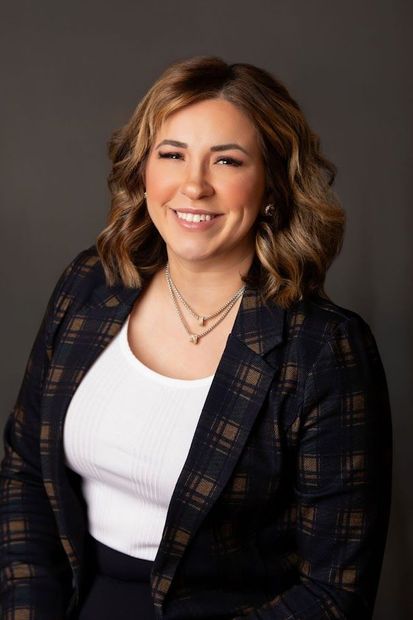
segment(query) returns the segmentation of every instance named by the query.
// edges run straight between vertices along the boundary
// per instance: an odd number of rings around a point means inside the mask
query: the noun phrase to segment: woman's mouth
[[[214,214],[210,213],[206,214],[183,212],[172,210],[177,221],[177,223],[187,229],[198,230],[204,230],[209,228],[218,220],[222,217],[222,214]]]

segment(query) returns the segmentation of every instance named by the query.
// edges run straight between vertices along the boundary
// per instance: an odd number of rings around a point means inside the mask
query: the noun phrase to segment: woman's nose
[[[199,168],[195,169],[191,169],[187,174],[181,185],[181,193],[191,199],[195,199],[204,196],[208,196],[212,194],[214,190],[211,184],[208,180],[204,172]]]

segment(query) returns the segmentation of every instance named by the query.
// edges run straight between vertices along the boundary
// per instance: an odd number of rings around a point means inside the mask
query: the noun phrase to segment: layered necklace
[[[194,311],[183,297],[173,282],[169,272],[169,263],[167,263],[165,269],[165,274],[169,290],[175,307],[179,317],[189,337],[190,342],[197,344],[199,339],[211,332],[225,317],[245,290],[245,286],[241,287],[229,300],[227,303],[222,306],[215,312],[207,316],[205,315],[201,315]],[[200,326],[205,325],[205,322],[216,317],[220,317],[215,321],[208,328],[198,333],[193,333],[187,324],[178,303],[178,298],[184,306],[197,321]]]

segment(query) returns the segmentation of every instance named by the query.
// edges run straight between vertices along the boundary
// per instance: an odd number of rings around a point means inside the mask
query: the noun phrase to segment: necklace
[[[189,339],[192,343],[197,344],[198,340],[210,332],[222,321],[245,290],[245,286],[241,287],[230,299],[227,303],[222,306],[215,312],[207,316],[196,313],[185,300],[173,282],[169,272],[169,263],[166,264],[165,273],[169,290],[175,307],[181,321],[189,335]],[[221,315],[209,328],[198,334],[193,333],[189,328],[178,305],[177,298],[179,298],[184,305],[192,315],[192,316],[198,320],[199,325],[204,325],[204,322],[221,314]]]
[[[165,271],[168,282],[172,288],[175,294],[192,315],[192,316],[198,320],[199,325],[204,325],[204,322],[220,314],[230,304],[235,300],[244,292],[245,286],[241,287],[230,299],[227,303],[222,306],[215,312],[207,316],[199,315],[191,308],[177,288],[174,283],[169,273],[169,266],[167,263]]]

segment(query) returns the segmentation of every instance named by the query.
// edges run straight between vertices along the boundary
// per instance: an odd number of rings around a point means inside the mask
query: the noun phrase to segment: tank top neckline
[[[122,351],[127,360],[142,374],[152,380],[165,385],[188,388],[195,387],[203,387],[209,385],[212,381],[214,377],[214,374],[209,376],[195,379],[181,379],[167,376],[157,372],[145,365],[133,352],[130,347],[128,339],[128,329],[130,314],[129,314],[120,331],[118,340]]]

